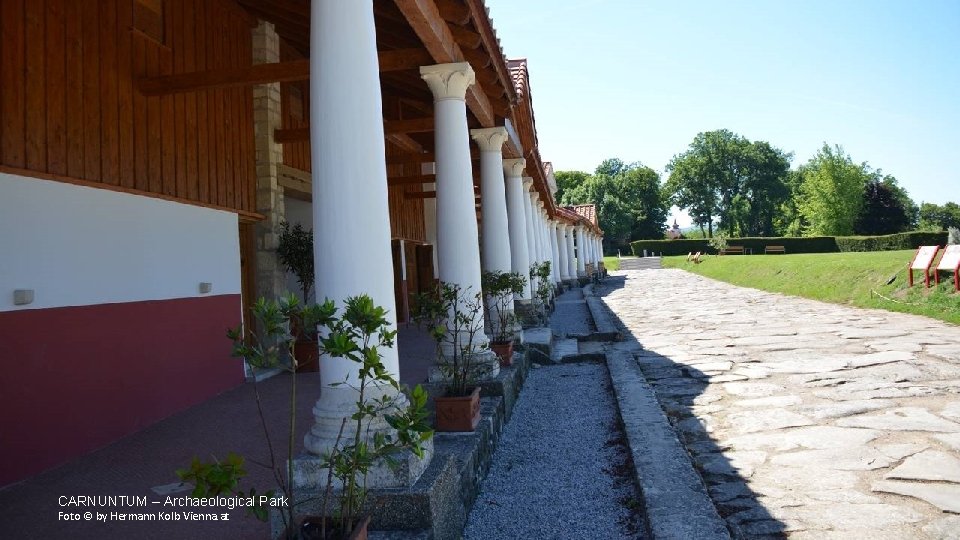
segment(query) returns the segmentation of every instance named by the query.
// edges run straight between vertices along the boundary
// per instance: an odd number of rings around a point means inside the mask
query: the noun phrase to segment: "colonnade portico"
[[[529,268],[532,257],[528,248],[525,206],[524,182],[522,175],[526,160],[522,158],[504,160],[503,165],[505,170],[509,236],[511,259],[511,270],[525,277],[525,285],[523,293],[515,300],[521,304],[528,303],[532,298],[529,277]]]

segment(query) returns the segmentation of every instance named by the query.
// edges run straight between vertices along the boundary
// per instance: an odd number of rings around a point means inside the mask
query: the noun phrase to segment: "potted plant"
[[[434,434],[426,422],[426,391],[418,385],[405,397],[398,382],[383,366],[380,349],[393,346],[396,333],[391,327],[386,310],[376,305],[368,295],[346,298],[341,315],[333,301],[327,300],[319,306],[316,319],[325,332],[319,346],[325,355],[348,359],[360,365],[359,380],[354,387],[358,393],[355,413],[342,421],[334,449],[324,459],[328,475],[320,518],[307,518],[301,527],[301,535],[307,539],[365,539],[369,515],[363,515],[367,500],[366,479],[370,468],[381,459],[389,462],[393,454],[408,449],[423,459],[425,442]],[[390,396],[371,398],[368,393],[372,386],[390,386],[398,392]],[[370,426],[373,420],[381,415],[393,431],[370,433]],[[335,497],[339,508],[328,518],[328,507]],[[334,496],[334,484],[340,486],[340,492]]]
[[[519,272],[510,273],[499,271],[483,272],[482,279],[482,287],[487,300],[484,307],[492,328],[491,348],[499,357],[501,366],[510,366],[512,362],[514,332],[516,317],[512,309],[514,296],[522,293],[527,281]]]
[[[546,326],[549,322],[549,306],[552,290],[550,282],[551,268],[551,261],[543,261],[545,262],[532,264],[529,271],[531,283],[536,285],[533,291],[533,296],[535,312],[540,324]]]
[[[482,296],[480,291],[474,292],[457,284],[440,282],[435,291],[418,294],[414,319],[419,325],[425,326],[435,341],[439,369],[446,383],[445,395],[435,397],[436,415],[436,431],[473,431],[479,422],[480,414],[479,402],[480,388],[475,385],[477,374],[476,359],[488,349],[477,343],[477,338],[483,330],[483,318],[476,315],[482,311]]]
[[[309,303],[309,294],[313,287],[315,276],[314,271],[313,232],[309,229],[304,229],[299,223],[292,226],[287,222],[282,222],[277,251],[278,260],[287,272],[295,276],[301,288],[304,306]],[[295,317],[290,319],[291,332],[296,338],[295,345],[296,359],[300,361],[296,371],[307,372],[319,371],[319,355],[316,328]]]

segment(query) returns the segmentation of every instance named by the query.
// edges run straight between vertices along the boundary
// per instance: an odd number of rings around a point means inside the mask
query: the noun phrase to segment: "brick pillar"
[[[278,245],[281,224],[285,218],[284,192],[279,183],[279,166],[283,161],[283,145],[274,142],[273,131],[281,126],[281,95],[279,83],[253,86],[253,95],[257,184],[256,193],[256,211],[266,217],[263,221],[256,223],[255,230],[257,247],[256,260],[256,289],[258,297],[277,298],[286,291],[285,271],[278,261],[276,252]],[[272,23],[261,21],[252,33],[253,45],[253,64],[279,62],[279,37]]]

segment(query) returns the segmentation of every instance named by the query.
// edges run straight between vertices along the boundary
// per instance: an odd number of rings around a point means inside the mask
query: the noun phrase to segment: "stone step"
[[[620,270],[658,269],[662,268],[660,257],[641,257],[639,258],[626,258],[620,259]]]

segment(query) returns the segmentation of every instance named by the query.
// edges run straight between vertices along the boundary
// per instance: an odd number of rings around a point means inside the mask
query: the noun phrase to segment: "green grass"
[[[620,269],[620,260],[615,256],[606,256],[602,258],[607,271],[615,271]],[[626,258],[635,258],[631,256],[629,257],[623,257]]]
[[[663,266],[679,268],[733,284],[835,303],[923,315],[960,325],[960,294],[954,292],[953,277],[942,271],[940,286],[924,290],[922,273],[914,271],[914,288],[907,285],[907,266],[914,251],[899,251],[737,256],[705,256],[700,264],[687,263],[684,256],[663,257]],[[890,278],[894,278],[892,283],[886,284]]]

